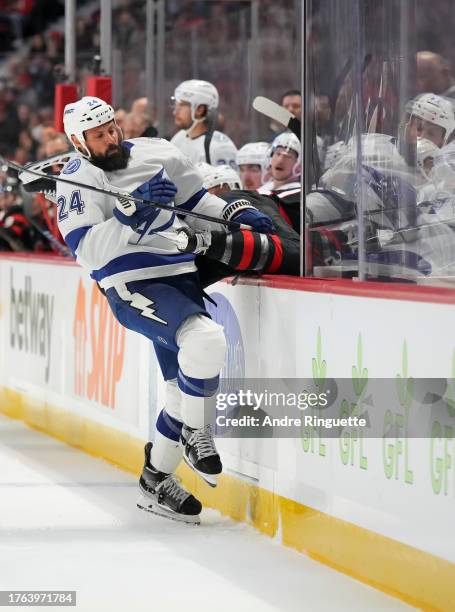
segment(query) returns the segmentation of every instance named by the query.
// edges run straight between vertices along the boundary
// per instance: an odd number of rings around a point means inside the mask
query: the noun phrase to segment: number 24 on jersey
[[[76,211],[78,215],[82,214],[84,212],[85,204],[82,200],[80,190],[76,190],[72,192],[70,199],[69,206],[67,208],[67,198],[64,196],[60,196],[57,201],[59,209],[58,218],[60,222],[68,218],[69,214],[74,211]]]

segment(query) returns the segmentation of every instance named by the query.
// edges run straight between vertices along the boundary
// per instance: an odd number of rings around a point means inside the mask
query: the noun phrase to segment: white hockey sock
[[[218,389],[218,376],[211,379],[196,379],[187,377],[179,370],[178,380],[181,392],[181,417],[185,425],[194,429],[199,429],[211,422],[214,411],[215,401],[216,395],[212,394]],[[198,391],[203,388],[206,391]]]
[[[151,464],[156,470],[167,473],[173,473],[176,469],[182,457],[182,448],[178,441],[171,440],[163,435],[157,430],[151,453]]]

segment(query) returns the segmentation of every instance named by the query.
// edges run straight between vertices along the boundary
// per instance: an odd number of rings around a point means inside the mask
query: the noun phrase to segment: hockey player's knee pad
[[[226,350],[226,342],[223,327],[204,315],[192,315],[182,324],[177,333],[176,340],[179,347],[178,360],[180,368],[185,375],[193,378],[202,379],[212,378],[218,375],[225,362]]]

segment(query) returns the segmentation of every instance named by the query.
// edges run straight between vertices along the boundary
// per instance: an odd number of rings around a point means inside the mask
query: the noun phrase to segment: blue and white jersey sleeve
[[[112,215],[112,198],[96,192],[69,184],[64,184],[61,180],[58,184],[57,200],[58,212],[58,226],[64,239],[79,262],[84,266],[90,269],[97,269],[121,252],[134,232],[127,226],[121,225]],[[77,157],[69,162],[62,171],[60,178],[94,186],[104,188],[103,172],[82,158]]]
[[[223,218],[223,214],[226,204],[222,199],[208,192],[202,185],[202,178],[199,172],[191,161],[187,157],[174,147],[172,147],[174,153],[164,165],[170,178],[176,185],[178,189],[175,200],[175,204],[176,208],[182,211],[193,211],[211,216],[217,218]],[[205,229],[220,230],[223,226],[216,223],[194,218],[190,216],[185,216],[185,222],[192,228],[198,230]]]

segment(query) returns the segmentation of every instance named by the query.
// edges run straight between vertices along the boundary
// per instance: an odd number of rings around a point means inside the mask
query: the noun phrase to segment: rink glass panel
[[[421,122],[409,110],[409,101],[420,94],[416,74],[416,51],[427,50],[441,53],[451,60],[453,52],[448,42],[455,20],[445,0],[437,0],[432,4],[420,0],[370,1],[308,0],[306,8],[311,20],[307,32],[306,74],[307,84],[306,109],[306,140],[311,139],[311,147],[306,146],[305,173],[307,180],[306,213],[312,257],[308,258],[307,273],[316,276],[358,277],[365,280],[446,284],[454,280],[455,256],[450,203],[446,203],[440,215],[435,214],[434,206],[441,198],[441,193],[428,192],[427,186],[436,183],[435,173],[422,174],[417,161],[417,135]],[[452,181],[446,180],[444,197],[454,196],[455,168]],[[455,166],[449,153],[443,164],[444,179]],[[428,198],[431,206],[422,203]]]
[[[167,3],[164,55],[164,76],[163,89],[157,100],[159,114],[162,118],[163,126],[159,133],[171,137],[175,132],[170,101],[176,86],[183,80],[195,78],[211,81],[217,87],[220,95],[220,111],[224,118],[226,134],[233,140],[238,148],[248,142],[258,140],[271,140],[273,133],[267,120],[252,109],[252,102],[255,96],[261,94],[279,101],[286,90],[299,87],[300,77],[300,28],[295,16],[301,0],[265,0],[217,2],[208,0],[196,2],[192,1]]]

